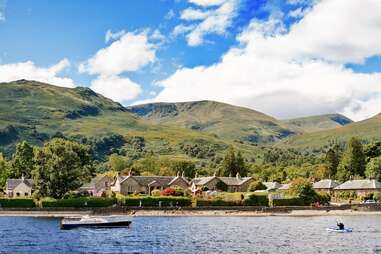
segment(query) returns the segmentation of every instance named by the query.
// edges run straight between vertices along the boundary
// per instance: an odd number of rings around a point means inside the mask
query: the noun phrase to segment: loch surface
[[[369,216],[344,216],[340,217],[328,216],[304,217],[283,217],[279,216],[257,217],[135,217],[130,228],[104,229],[80,229],[65,231],[59,229],[59,219],[20,217],[0,217],[0,253],[381,253],[381,216],[371,215]],[[327,232],[326,228],[334,225],[337,218],[343,220],[346,226],[354,228],[354,233],[339,233]]]

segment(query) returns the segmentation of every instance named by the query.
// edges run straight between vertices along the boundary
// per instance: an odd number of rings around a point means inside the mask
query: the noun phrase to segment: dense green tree
[[[9,164],[0,152],[0,189],[4,188],[7,178],[8,180],[9,174]]]
[[[305,204],[309,204],[315,200],[317,194],[313,188],[312,182],[309,179],[300,177],[293,180],[290,185],[289,192],[294,195],[299,197],[303,200]]]
[[[335,176],[337,172],[337,168],[339,164],[339,159],[338,155],[335,150],[331,148],[331,149],[328,150],[325,157],[325,162],[327,166],[328,172],[327,172],[329,176],[327,177],[333,177]]]
[[[186,160],[173,160],[171,164],[171,168],[176,172],[184,173],[184,176],[187,177],[193,178],[195,176],[196,168],[194,162]]]
[[[353,137],[349,141],[344,152],[341,160],[338,167],[337,174],[337,179],[341,181],[345,181],[349,180],[353,176],[364,176],[365,167],[366,163],[362,145],[359,139]]]
[[[21,142],[21,143],[17,144],[15,153],[13,155],[11,163],[10,172],[10,177],[15,178],[21,178],[22,174],[26,178],[30,178],[34,165],[34,154],[33,147],[30,145],[25,141]]]
[[[94,168],[90,156],[90,149],[88,146],[62,139],[52,139],[41,148],[36,150],[35,155],[35,168],[32,173],[36,188],[35,194],[38,196],[48,196],[56,198],[61,198],[66,192],[75,190],[91,179],[94,173]]]
[[[381,142],[374,142],[376,143],[371,143],[364,146],[364,151],[366,158],[367,156],[367,161],[371,160],[369,159],[375,158],[381,156]]]
[[[226,153],[223,162],[223,174],[226,176],[236,176],[238,172],[241,176],[246,176],[247,174],[247,169],[244,158],[242,156],[240,152],[236,154],[233,147],[230,147]]]
[[[268,188],[260,181],[254,181],[250,183],[248,190],[252,192],[259,190],[265,190]]]
[[[370,159],[370,160],[367,164],[365,172],[365,176],[370,179],[375,179],[379,181],[381,181],[381,157],[377,157]]]
[[[130,165],[128,160],[129,159],[125,157],[117,154],[113,154],[111,155],[110,156],[108,162],[109,165],[112,170],[120,172],[121,171],[125,169]]]

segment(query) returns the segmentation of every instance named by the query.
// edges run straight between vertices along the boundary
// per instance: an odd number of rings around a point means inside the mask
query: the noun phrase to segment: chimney
[[[216,172],[215,170],[213,177],[214,176],[215,177],[217,173]]]
[[[241,178],[240,174],[239,174],[237,171],[236,178],[240,180]]]
[[[184,171],[182,171],[182,173],[181,177],[184,178],[185,176]]]
[[[21,179],[23,183],[25,180],[24,174],[22,174]]]
[[[180,175],[180,171],[177,171],[177,177],[181,176]]]
[[[128,176],[132,176],[132,170],[130,168],[128,175]]]

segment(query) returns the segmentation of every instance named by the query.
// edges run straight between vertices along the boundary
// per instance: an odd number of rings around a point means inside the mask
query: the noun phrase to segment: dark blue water
[[[59,230],[59,220],[22,217],[0,217],[0,253],[301,253],[381,253],[381,216],[349,216],[341,218],[347,226],[353,227],[355,231],[351,233],[343,234],[328,232],[325,229],[335,223],[336,217],[135,217],[131,228],[113,229],[82,229],[63,231]]]

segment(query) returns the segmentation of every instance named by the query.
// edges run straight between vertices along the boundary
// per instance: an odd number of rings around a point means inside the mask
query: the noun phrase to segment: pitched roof
[[[144,186],[149,186],[147,185],[156,186],[168,186],[171,181],[177,177],[173,176],[125,176],[127,177],[123,177],[123,179],[119,182],[121,183],[123,182],[130,177],[132,178],[141,185]]]
[[[316,189],[332,189],[338,186],[339,184],[333,180],[329,179],[326,179],[313,183],[313,188]]]
[[[280,188],[282,185],[280,183],[276,182],[264,182],[262,183],[266,186],[267,190],[274,190]]]
[[[211,181],[213,179],[217,177],[215,176],[211,176],[209,177],[203,177],[195,178],[191,181],[193,182],[197,185],[204,185]]]
[[[97,176],[96,176],[93,178],[92,178],[90,182],[83,184],[81,188],[94,188],[96,183],[97,183],[105,177],[106,176],[99,175]]]
[[[278,188],[278,190],[288,190],[290,188],[290,184],[281,184],[281,187]]]
[[[23,179],[25,180],[19,179],[7,179],[7,181],[6,186],[7,190],[12,190],[17,187],[20,183],[24,182],[28,187],[33,188],[33,179]]]
[[[372,189],[381,189],[381,184],[379,181],[375,180],[350,180],[334,188],[336,190],[353,190]]]
[[[236,185],[240,185],[247,181],[251,179],[251,177],[238,177],[240,178],[234,177],[218,177],[219,179],[229,186]]]

